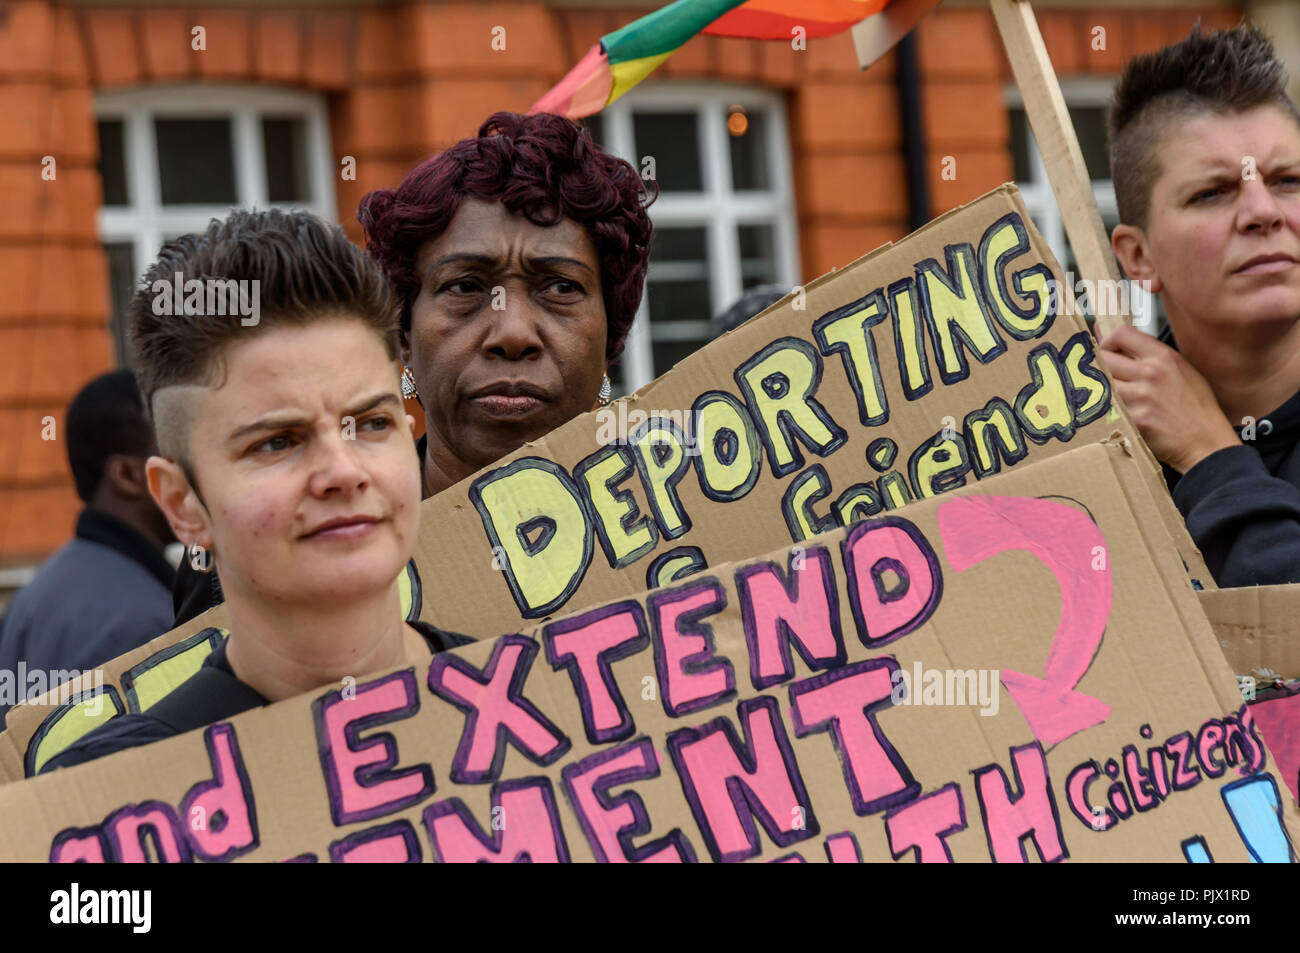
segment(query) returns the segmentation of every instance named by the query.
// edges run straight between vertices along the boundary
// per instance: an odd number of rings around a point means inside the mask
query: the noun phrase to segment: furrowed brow
[[[288,429],[302,426],[307,422],[304,417],[284,415],[279,416],[269,415],[233,430],[227,439],[227,443],[234,443],[247,436],[252,434],[271,430]]]
[[[396,407],[402,407],[401,402],[393,392],[381,392],[367,398],[348,411],[348,415],[356,417],[384,405],[390,405]]]
[[[233,431],[228,438],[228,443],[235,443],[245,436],[271,430],[290,429],[307,425],[311,422],[306,417],[291,415],[271,415],[242,426]],[[386,404],[396,407],[402,406],[400,401],[393,392],[380,392],[362,400],[348,411],[347,415],[355,417]]]

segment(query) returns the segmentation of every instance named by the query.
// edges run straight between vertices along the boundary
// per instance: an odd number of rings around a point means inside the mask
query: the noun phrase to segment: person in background
[[[715,338],[736,329],[783,298],[790,293],[790,289],[774,284],[764,284],[745,290],[740,297],[724,311],[713,318],[713,334]]]
[[[643,292],[652,230],[646,207],[652,199],[632,164],[604,153],[578,124],[558,115],[499,112],[488,118],[477,133],[415,167],[397,188],[372,191],[361,202],[357,215],[368,236],[367,250],[384,268],[400,299],[405,396],[418,396],[425,412],[426,434],[419,444],[426,497],[441,491],[611,398],[607,370],[620,355]]]
[[[87,671],[139,646],[171,629],[173,568],[164,556],[164,548],[176,538],[148,491],[145,462],[157,450],[153,430],[146,416],[136,380],[130,371],[120,370],[101,375],[85,386],[70,403],[62,433],[77,494],[85,505],[77,519],[74,538],[50,557],[27,586],[14,596],[0,625],[0,667],[15,672],[21,660],[29,671]],[[0,701],[0,721],[9,706]]]
[[[1155,455],[1166,467],[1173,498],[1218,585],[1226,587],[1300,582],[1300,266],[1300,113],[1285,92],[1286,73],[1264,33],[1245,25],[1206,35],[1195,29],[1184,41],[1130,61],[1116,88],[1111,113],[1111,167],[1121,221],[1112,234],[1113,250],[1129,279],[1148,282],[1165,307],[1170,327],[1160,340],[1125,326],[1106,336],[1099,348],[1119,396]]]

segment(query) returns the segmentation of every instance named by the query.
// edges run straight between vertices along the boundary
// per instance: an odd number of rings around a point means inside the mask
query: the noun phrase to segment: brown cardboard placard
[[[0,788],[0,860],[46,859],[471,860],[713,859],[718,860],[1294,860],[1300,821],[1253,726],[1129,447],[1097,443],[735,565],[720,566],[678,582],[340,687],[332,686],[154,745]]]
[[[1035,229],[1014,186],[1006,185],[935,220],[900,243],[884,246],[842,270],[822,277],[695,354],[636,394],[576,419],[423,504],[412,588],[425,591],[420,618],[442,629],[480,640],[529,627],[536,620],[645,590],[688,571],[747,558],[915,497],[938,492],[1120,432],[1126,436],[1154,495],[1153,509],[1176,543],[1191,576],[1208,588],[1214,585],[1133,425],[1111,395],[1111,385],[1055,260]],[[69,710],[47,704],[12,708],[0,746],[2,780],[15,780],[57,751],[65,735],[50,727]],[[105,685],[112,689],[127,668],[153,662],[104,665]],[[167,647],[196,630],[188,626],[150,644]],[[205,647],[198,644],[185,661],[193,664]]]
[[[1285,679],[1300,679],[1300,585],[1277,585],[1218,590],[1199,593],[1200,601],[1230,666],[1237,675],[1247,675],[1259,669],[1268,669]]]
[[[743,558],[878,511],[1121,432],[1146,461],[1158,508],[1191,573],[1206,589],[1214,586],[1135,427],[1111,396],[1111,385],[1052,255],[1034,229],[1014,186],[1006,185],[796,292],[746,324],[691,356],[636,394],[572,421],[425,503],[416,560],[428,594],[422,618],[439,627],[477,637],[513,631],[528,622],[652,587],[680,571]],[[1062,313],[1048,319],[1048,302],[1055,297]]]

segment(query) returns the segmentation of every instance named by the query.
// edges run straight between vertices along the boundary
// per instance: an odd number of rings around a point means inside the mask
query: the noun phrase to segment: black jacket
[[[1166,467],[1165,474],[1175,502],[1215,581],[1223,588],[1300,582],[1300,443],[1300,392],[1251,427],[1237,427],[1243,445],[1219,450],[1195,465],[1183,477]],[[1160,338],[1171,346],[1175,345],[1168,330]]]
[[[77,518],[75,537],[47,560],[30,583],[14,596],[0,625],[0,670],[13,671],[42,672],[49,688],[79,672],[88,671],[159,636],[171,628],[167,594],[175,573],[159,549],[134,528],[102,511],[87,506]],[[9,705],[17,698],[0,698],[0,727]],[[23,697],[28,697],[28,686],[17,686]],[[31,691],[39,695],[46,689],[33,687]]]

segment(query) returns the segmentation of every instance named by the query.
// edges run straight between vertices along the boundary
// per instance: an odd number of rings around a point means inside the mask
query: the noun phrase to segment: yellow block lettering
[[[565,603],[578,586],[589,565],[593,553],[592,527],[577,486],[560,465],[544,459],[528,456],[491,471],[473,482],[469,495],[484,524],[493,554],[501,554],[500,567],[517,606],[526,619],[544,616]]]

